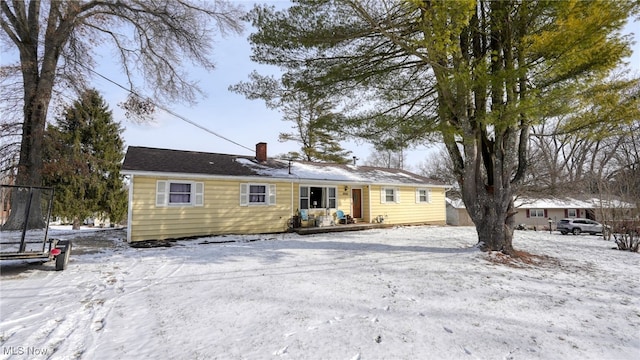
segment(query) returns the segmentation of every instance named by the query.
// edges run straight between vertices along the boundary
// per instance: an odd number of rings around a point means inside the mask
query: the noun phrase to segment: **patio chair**
[[[347,224],[347,218],[343,211],[341,210],[337,210],[335,214],[336,216],[336,220],[337,220],[339,224]]]

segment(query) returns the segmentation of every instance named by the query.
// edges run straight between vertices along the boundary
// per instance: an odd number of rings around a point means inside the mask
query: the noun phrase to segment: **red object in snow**
[[[56,248],[52,249],[50,253],[52,254],[50,255],[57,256],[61,254],[61,250],[59,248]]]

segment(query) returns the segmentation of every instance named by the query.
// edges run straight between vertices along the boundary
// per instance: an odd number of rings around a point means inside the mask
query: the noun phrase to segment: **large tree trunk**
[[[45,227],[48,219],[46,219],[45,214],[47,210],[47,203],[43,201],[43,195],[41,189],[23,187],[25,188],[11,188],[10,214],[5,224],[0,228],[4,231],[19,230],[23,230],[25,226],[27,230],[37,229],[41,229]]]
[[[74,217],[72,223],[72,230],[79,230],[81,228],[82,222],[78,217]]]
[[[513,197],[508,189],[503,189],[498,193],[489,186],[482,194],[478,194],[477,198],[470,198],[468,192],[463,191],[463,199],[470,217],[475,225],[478,236],[478,247],[484,251],[500,251],[506,254],[513,254],[513,245],[512,245],[515,221],[513,215],[515,215]]]
[[[50,99],[51,92],[44,91],[40,92],[36,91],[35,95],[29,97],[30,101],[24,107],[25,119],[22,128],[23,133],[20,151],[20,157],[18,165],[18,170],[16,178],[16,185],[21,186],[42,186],[42,176],[41,176],[43,164],[42,159],[43,135],[46,123],[46,114]],[[43,218],[42,210],[40,206],[33,206],[30,211],[30,215],[28,219],[25,217],[27,213],[28,199],[28,194],[20,191],[14,191],[12,198],[12,206],[10,215],[7,221],[3,226],[3,230],[20,230],[26,221],[28,229],[43,228],[45,225]],[[39,196],[34,195],[34,199],[39,200]]]
[[[478,246],[484,251],[501,251],[507,254],[513,254],[514,208],[514,195],[524,176],[527,166],[529,127],[526,115],[518,109],[519,103],[527,98],[527,72],[517,69],[526,63],[523,52],[516,50],[517,26],[524,26],[523,22],[518,22],[516,7],[512,3],[492,1],[476,7],[468,27],[460,36],[460,52],[454,55],[450,72],[457,75],[450,81],[451,75],[434,65],[433,70],[438,80],[439,115],[445,122],[443,139],[453,162],[455,172],[461,187],[462,197],[470,217],[475,224],[478,236]],[[491,16],[487,19],[485,15],[489,7]],[[486,54],[493,54],[488,60]],[[457,78],[474,80],[462,81]]]
[[[21,141],[20,154],[16,179],[16,186],[42,186],[42,175],[43,161],[42,157],[44,134],[48,109],[51,99],[60,49],[64,42],[51,42],[57,46],[47,48],[41,62],[42,70],[38,67],[37,45],[25,40],[20,49],[25,102],[23,110],[24,116]],[[29,217],[26,219],[28,202],[25,194],[14,192],[11,212],[7,221],[3,226],[3,230],[14,230],[21,229],[24,223],[28,222],[28,229],[42,228],[46,225],[43,219],[41,206],[36,206],[31,208]]]

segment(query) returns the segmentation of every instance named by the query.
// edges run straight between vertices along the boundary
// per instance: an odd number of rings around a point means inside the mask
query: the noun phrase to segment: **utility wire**
[[[213,131],[175,112],[149,99],[155,106],[168,113],[198,128],[219,138],[250,151],[253,152],[254,150],[228,138]],[[134,95],[140,98],[144,98],[134,91],[101,74],[85,65],[78,62],[74,60],[73,61],[77,64],[83,67],[89,71],[109,82]]]

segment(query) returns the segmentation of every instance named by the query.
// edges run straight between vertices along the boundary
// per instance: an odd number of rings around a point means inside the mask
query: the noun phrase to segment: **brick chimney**
[[[257,161],[262,163],[267,161],[267,143],[263,142],[261,142],[256,144],[256,159]]]

